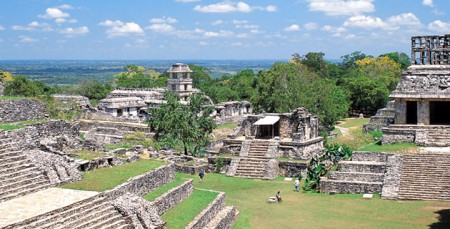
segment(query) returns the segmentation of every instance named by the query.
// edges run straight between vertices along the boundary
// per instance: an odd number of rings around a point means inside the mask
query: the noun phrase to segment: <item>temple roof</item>
[[[391,93],[390,97],[396,99],[450,99],[450,65],[412,65],[403,72],[400,81],[397,85],[396,89]]]
[[[173,65],[172,65],[168,71],[170,73],[181,73],[190,72],[188,73],[192,72],[192,71],[187,64],[177,63]]]

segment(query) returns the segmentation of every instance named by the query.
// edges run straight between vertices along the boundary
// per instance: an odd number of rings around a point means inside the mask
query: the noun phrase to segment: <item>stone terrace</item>
[[[354,152],[351,161],[340,161],[339,164],[338,171],[331,172],[328,178],[325,177],[321,178],[320,187],[322,193],[381,193],[382,191],[384,175],[386,168],[387,155],[383,153],[365,152]]]

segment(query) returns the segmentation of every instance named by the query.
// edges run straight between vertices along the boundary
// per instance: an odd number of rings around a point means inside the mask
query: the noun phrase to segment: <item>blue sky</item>
[[[0,16],[0,59],[209,59],[289,59],[292,53],[324,52],[327,59],[335,59],[355,51],[361,51],[367,54],[374,55],[395,51],[399,51],[409,53],[411,35],[437,35],[450,34],[450,1],[446,0],[243,0],[97,0],[0,0],[3,12]]]

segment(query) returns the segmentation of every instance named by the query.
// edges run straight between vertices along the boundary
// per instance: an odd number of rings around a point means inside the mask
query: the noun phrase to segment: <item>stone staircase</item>
[[[403,167],[400,179],[400,183],[398,199],[421,200],[434,200],[438,199],[443,200],[450,200],[450,154],[446,153],[420,153],[415,156],[405,156],[404,158]]]
[[[50,182],[46,176],[31,162],[27,158],[22,152],[16,150],[13,146],[13,140],[10,138],[1,138],[0,143],[0,202],[21,196],[44,189],[50,187]]]
[[[395,101],[390,101],[385,108],[377,110],[377,113],[373,116],[370,117],[370,122],[363,125],[363,129],[365,132],[374,131],[381,131],[382,128],[388,126],[393,123],[393,122],[395,118]]]
[[[10,229],[15,228],[20,229],[43,228],[72,228],[76,229],[87,228],[133,228],[130,219],[121,215],[110,202],[106,200],[106,198],[100,195],[95,196],[55,210],[23,221],[12,225],[6,226],[5,229]]]
[[[251,141],[248,153],[246,157],[241,157],[236,171],[235,176],[239,177],[252,178],[264,178],[265,167],[270,159],[267,155],[269,145],[269,141]]]
[[[427,144],[428,146],[432,146],[443,147],[450,146],[450,129],[448,128],[438,128],[434,131],[428,131],[428,140]]]
[[[320,183],[320,189],[322,193],[334,194],[349,193],[357,194],[370,193],[381,193],[383,185],[384,176],[386,167],[387,154],[376,152],[353,152],[351,161],[340,161],[338,165],[338,171],[333,171],[329,173],[329,177],[322,177]]]

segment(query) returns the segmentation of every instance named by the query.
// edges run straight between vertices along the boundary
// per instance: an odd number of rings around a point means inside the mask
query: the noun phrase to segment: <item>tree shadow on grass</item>
[[[450,228],[450,209],[445,209],[434,212],[440,215],[438,216],[439,221],[430,225],[429,226],[430,229],[446,229]]]

